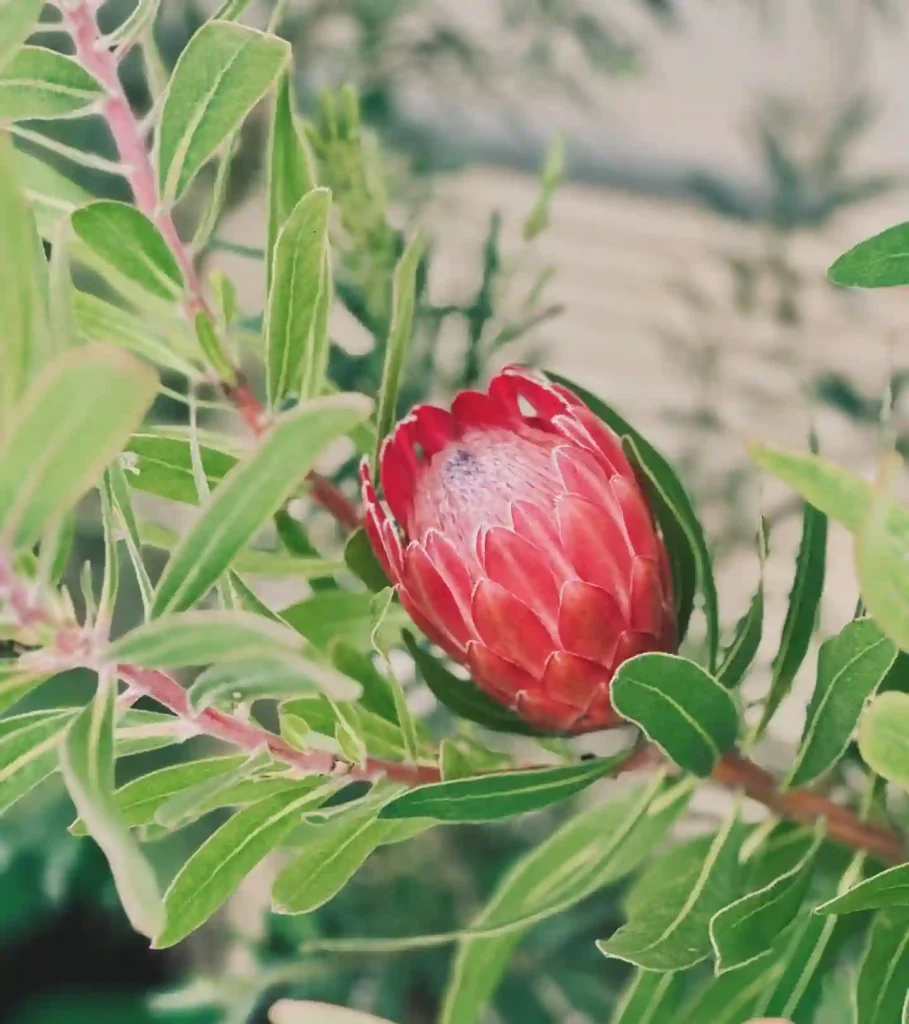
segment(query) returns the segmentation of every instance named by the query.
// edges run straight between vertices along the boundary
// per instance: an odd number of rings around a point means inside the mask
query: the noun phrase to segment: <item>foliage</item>
[[[428,642],[403,631],[406,617],[358,539],[351,466],[373,456],[398,414],[426,391],[476,385],[490,356],[550,314],[535,288],[518,323],[499,320],[495,299],[503,262],[496,219],[484,247],[481,289],[469,307],[435,307],[426,292],[433,257],[432,232],[392,226],[380,152],[364,128],[355,90],[326,92],[312,121],[300,123],[289,75],[291,46],[242,22],[247,4],[234,0],[194,32],[151,111],[152,156],[118,79],[118,64],[134,46],[155,61],[150,32],[159,4],[145,0],[122,29],[102,39],[91,0],[59,5],[74,57],[26,43],[38,7],[17,2],[3,8],[0,117],[12,122],[103,116],[118,151],[107,169],[129,184],[132,203],[91,195],[4,140],[0,149],[0,216],[8,254],[0,271],[0,362],[0,630],[8,654],[0,664],[0,808],[26,839],[26,820],[67,793],[74,842],[104,856],[122,913],[156,950],[179,944],[210,921],[257,869],[273,866],[267,941],[251,947],[247,973],[199,980],[155,1004],[170,1019],[191,1005],[240,1023],[277,996],[350,1001],[358,955],[379,964],[370,1009],[399,1018],[469,1024],[494,1000],[505,1019],[534,1020],[575,1008],[604,1020],[730,1020],[775,1012],[798,1023],[823,1020],[830,986],[848,984],[859,1024],[895,1024],[906,1014],[907,924],[904,839],[881,792],[909,781],[904,653],[909,647],[909,514],[892,494],[897,465],[869,484],[815,455],[753,446],[753,459],[805,497],[803,538],[770,685],[758,708],[744,708],[738,692],[764,626],[762,590],[723,648],[724,621],[706,533],[678,471],[607,403],[564,380],[618,436],[648,491],[669,552],[682,638],[691,618],[703,626],[704,649],[629,659],[614,679],[614,699],[633,739],[612,756],[583,756],[585,742],[535,735],[457,674]],[[200,274],[217,234],[238,133],[261,99],[269,108],[268,215],[260,267],[269,292],[261,316],[238,317],[229,280]],[[862,612],[821,646],[805,730],[782,782],[749,758],[808,654],[823,583],[828,518],[854,533]],[[835,278],[850,284],[907,284],[899,228],[838,260]],[[675,829],[702,778],[736,792],[725,817],[696,832]],[[327,311],[339,300],[374,338],[370,352],[354,357],[332,342]],[[431,373],[446,317],[465,319],[469,345],[450,380]],[[543,167],[540,198],[524,226],[528,242],[543,230],[563,159],[557,143]],[[73,573],[73,515],[94,520],[102,570]],[[420,932],[402,935],[385,899],[399,888],[424,892]],[[508,871],[491,871],[482,837],[514,819],[518,844]],[[210,163],[217,167],[192,246],[183,240],[174,217],[199,199]],[[585,30],[589,49],[607,46],[578,5],[537,5],[557,28],[566,17]],[[163,427],[152,412],[162,393],[179,396],[188,423]],[[258,585],[262,577],[307,581],[306,597],[294,602]],[[468,878],[446,870],[438,851],[460,841],[468,852]],[[590,992],[576,967],[588,957],[605,981]],[[601,900],[605,888],[623,883],[621,920]],[[605,782],[632,768],[651,772],[641,785]],[[455,946],[446,980],[430,950]],[[202,402],[221,413],[210,429],[198,426]],[[759,825],[744,811],[745,800],[771,812]],[[299,1017],[291,999],[275,1009],[275,1021]],[[361,933],[337,935],[340,921],[357,921]],[[410,974],[383,958],[407,953]]]

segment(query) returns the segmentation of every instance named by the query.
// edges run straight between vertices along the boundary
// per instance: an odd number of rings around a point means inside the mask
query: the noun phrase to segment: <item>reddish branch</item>
[[[107,124],[122,163],[122,171],[131,188],[136,206],[157,225],[180,266],[185,282],[184,312],[191,325],[197,314],[204,311],[214,323],[190,250],[180,238],[170,209],[161,202],[156,175],[139,123],[130,106],[119,77],[118,55],[106,45],[96,17],[94,0],[82,0],[71,6],[59,4],[63,22],[73,41],[77,59],[103,86],[106,94],[100,112]],[[235,384],[221,379],[218,383],[223,393],[240,415],[254,436],[259,437],[268,429],[268,413],[241,373],[237,372]],[[313,497],[347,530],[355,529],[360,521],[356,507],[333,483],[314,472],[309,474]]]

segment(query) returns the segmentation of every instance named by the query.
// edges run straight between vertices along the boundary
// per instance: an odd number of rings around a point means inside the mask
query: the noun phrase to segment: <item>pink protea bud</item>
[[[415,623],[454,659],[467,665],[478,687],[536,727],[559,732],[583,732],[607,727],[620,721],[610,702],[610,682],[619,664],[638,653],[674,649],[675,621],[667,554],[642,490],[617,438],[576,396],[518,367],[508,367],[492,380],[487,393],[466,390],[455,397],[450,410],[420,405],[398,424],[381,449],[379,472],[390,517],[378,499],[366,464],[361,470],[366,529],[372,545]]]

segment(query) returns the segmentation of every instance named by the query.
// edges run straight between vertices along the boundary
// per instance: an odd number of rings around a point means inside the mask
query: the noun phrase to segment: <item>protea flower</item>
[[[583,732],[607,727],[620,721],[610,702],[610,681],[621,662],[646,651],[671,650],[675,643],[674,613],[667,555],[644,495],[617,437],[575,395],[518,367],[508,367],[492,380],[486,393],[469,390],[458,393],[449,411],[429,405],[417,406],[382,444],[378,473],[391,518],[379,501],[366,464],[361,471],[366,530],[372,545],[415,624],[454,659],[466,665],[479,688],[537,728],[559,732]]]

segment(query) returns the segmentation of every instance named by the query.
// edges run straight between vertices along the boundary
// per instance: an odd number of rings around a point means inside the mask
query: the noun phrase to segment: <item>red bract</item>
[[[378,499],[366,464],[361,470],[366,529],[373,547],[415,623],[454,659],[467,665],[476,683],[491,697],[514,710],[533,726],[554,731],[584,732],[613,725],[619,720],[610,703],[609,684],[619,664],[640,652],[674,649],[675,629],[667,555],[638,482],[616,436],[573,394],[514,366],[492,379],[487,393],[466,390],[455,397],[450,411],[427,405],[416,407],[382,445],[378,469],[390,516]]]

